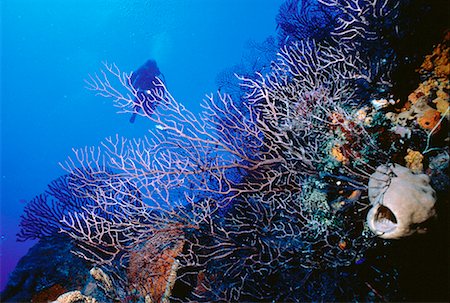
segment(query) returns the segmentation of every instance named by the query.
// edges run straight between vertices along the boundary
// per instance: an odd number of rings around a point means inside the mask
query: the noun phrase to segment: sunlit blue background
[[[275,34],[275,17],[282,0],[136,0],[130,1],[103,0],[1,0],[1,157],[1,290],[5,285],[7,276],[13,269],[18,260],[33,243],[16,243],[19,219],[26,202],[45,190],[47,183],[65,173],[57,164],[65,160],[72,148],[96,144],[105,137],[118,133],[130,137],[144,136],[148,124],[139,118],[134,125],[129,123],[129,116],[115,114],[116,110],[108,101],[95,96],[84,88],[83,79],[100,69],[102,61],[116,62],[124,71],[133,71],[151,57],[156,60],[167,82],[168,87],[176,99],[195,111],[199,110],[198,105],[206,93],[216,91],[215,78],[220,71],[240,62],[249,40],[260,42],[269,36]]]

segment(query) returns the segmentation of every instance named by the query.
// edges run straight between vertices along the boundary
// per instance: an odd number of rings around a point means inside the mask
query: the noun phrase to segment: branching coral
[[[79,242],[79,255],[101,266],[111,266],[119,259],[129,264],[128,282],[143,295],[159,298],[167,283],[167,266],[145,266],[145,272],[137,272],[135,261],[140,254],[147,260],[159,259],[168,244],[181,241],[183,249],[172,256],[179,261],[178,280],[198,290],[208,283],[207,292],[193,291],[191,295],[200,301],[280,298],[293,299],[300,294],[300,290],[291,296],[276,293],[265,277],[281,281],[291,280],[297,267],[313,270],[332,268],[350,264],[369,246],[361,217],[348,224],[344,218],[365,205],[357,202],[371,166],[361,166],[359,149],[369,146],[377,147],[361,121],[349,113],[354,98],[353,81],[360,78],[367,67],[359,60],[348,58],[342,50],[308,40],[281,49],[278,61],[273,63],[271,73],[253,78],[240,78],[246,93],[244,102],[240,107],[227,95],[210,96],[203,106],[205,110],[200,116],[192,114],[172,97],[161,81],[151,96],[161,104],[155,112],[147,112],[146,99],[137,105],[143,109],[137,112],[159,125],[147,138],[132,141],[109,137],[99,149],[80,149],[63,165],[71,174],[77,195],[95,201],[95,205],[83,212],[75,212],[65,216],[62,222],[68,234]],[[107,72],[91,78],[90,88],[103,96],[111,98],[125,112],[136,112],[134,98],[136,91],[130,84],[129,75],[121,73],[115,65],[105,65]],[[343,182],[347,186],[336,191],[329,189],[312,189],[311,195],[301,194],[309,177],[320,178],[325,159],[330,158],[330,143],[341,143],[348,161],[338,166],[346,177],[327,175],[336,188]],[[327,207],[323,199],[320,212],[305,201],[312,201],[312,195],[328,199],[343,195],[338,207]],[[111,76],[122,85],[123,92],[112,87]],[[177,232],[176,239],[159,237]],[[140,194],[138,199],[129,191],[132,187]],[[306,274],[297,273],[297,279],[307,279]],[[104,176],[99,187],[96,176]],[[113,173],[107,173],[103,167],[108,167]]]
[[[371,40],[380,39],[383,31],[382,29],[387,27],[398,15],[399,1],[379,0],[368,1],[350,0],[319,0],[319,2],[326,6],[331,7],[336,10],[337,18],[337,24],[333,29],[332,35],[339,41],[346,40],[353,41],[361,39],[366,39]]]
[[[85,199],[80,197],[70,188],[69,183],[70,175],[65,175],[49,183],[47,191],[43,194],[39,195],[27,203],[22,216],[20,224],[21,229],[18,235],[18,240],[23,241],[31,239],[40,239],[45,237],[54,236],[60,231],[61,225],[61,221],[65,215],[76,211],[80,211],[82,208],[92,204],[92,200]]]
[[[284,2],[281,6],[276,20],[279,28],[279,43],[288,45],[292,42],[299,41],[306,39],[313,39],[321,41],[327,38],[334,27],[334,23],[336,18],[332,11],[322,6],[318,1],[312,0],[289,0]]]

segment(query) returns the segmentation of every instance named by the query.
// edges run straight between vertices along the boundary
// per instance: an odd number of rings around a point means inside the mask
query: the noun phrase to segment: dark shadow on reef
[[[42,239],[28,251],[27,255],[22,258],[12,273],[5,289],[1,295],[0,302],[47,302],[55,300],[61,294],[71,290],[81,289],[85,282],[89,277],[89,268],[85,261],[71,253],[74,248],[72,240],[66,236],[54,236]]]
[[[392,246],[386,249],[385,253],[392,261],[393,266],[398,269],[399,274],[398,281],[398,292],[402,294],[402,300],[408,302],[448,302],[450,295],[449,270],[449,260],[450,260],[448,243],[449,235],[449,200],[448,191],[440,193],[437,204],[438,218],[432,225],[429,234],[415,236],[394,242]]]

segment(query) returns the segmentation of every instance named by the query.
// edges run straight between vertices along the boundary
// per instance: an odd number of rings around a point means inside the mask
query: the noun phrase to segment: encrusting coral
[[[439,122],[441,117],[439,112],[436,110],[431,108],[427,110],[420,116],[417,118],[418,123],[423,129],[431,131],[436,128],[436,131],[439,131],[440,125],[439,127]]]
[[[431,55],[426,56],[424,61],[419,70],[419,72],[424,73],[433,72],[437,77],[442,78],[448,77],[450,74],[449,50],[448,43],[450,40],[450,30],[445,35],[444,42],[437,45],[433,51]]]
[[[58,297],[57,300],[52,302],[53,303],[97,303],[98,301],[94,298],[83,295],[80,291],[72,291],[64,294]]]
[[[450,114],[448,111],[449,105],[449,94],[443,90],[439,90],[435,93],[437,97],[433,100],[432,101],[435,105],[437,110],[441,115],[445,116],[446,119],[449,120]]]
[[[415,151],[411,149],[408,149],[407,152],[408,153],[405,157],[406,165],[406,167],[410,169],[414,172],[417,173],[422,171],[423,169],[423,164],[422,162],[424,157],[419,151]]]
[[[399,113],[390,111],[386,115],[391,121],[398,125],[405,126],[409,125],[411,121],[416,121],[419,126],[426,131],[435,134],[440,130],[442,116],[448,120],[450,118],[449,107],[449,97],[450,83],[449,79],[450,71],[449,55],[450,49],[450,32],[447,32],[442,43],[438,44],[431,55],[426,56],[424,62],[418,70],[424,80],[419,84],[418,88],[408,95],[408,99]]]

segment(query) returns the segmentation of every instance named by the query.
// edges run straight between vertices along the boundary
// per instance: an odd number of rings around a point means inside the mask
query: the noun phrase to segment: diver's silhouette
[[[157,65],[155,60],[150,59],[143,65],[133,72],[130,80],[132,85],[137,91],[137,95],[135,99],[135,103],[138,103],[136,99],[137,97],[142,102],[142,106],[148,115],[152,114],[157,105],[156,101],[152,94],[152,90],[156,88],[154,82],[158,76],[162,75]],[[129,122],[134,123],[137,115],[141,108],[142,107],[135,105],[135,111],[131,117]]]

